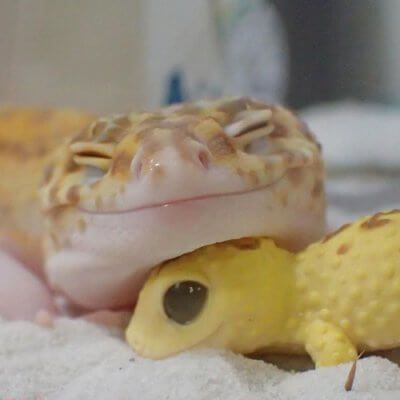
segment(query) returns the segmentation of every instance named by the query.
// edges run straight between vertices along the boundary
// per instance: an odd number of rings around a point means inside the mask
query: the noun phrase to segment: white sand
[[[230,353],[214,351],[201,351],[184,354],[174,358],[156,362],[139,358],[118,337],[87,322],[60,319],[54,329],[45,329],[26,322],[0,322],[0,399],[26,400],[31,399],[104,399],[177,400],[184,399],[259,400],[275,399],[279,400],[294,399],[320,400],[355,399],[400,399],[400,369],[388,360],[376,356],[359,361],[353,392],[345,392],[343,387],[350,365],[293,373],[286,372],[266,362],[250,360]]]

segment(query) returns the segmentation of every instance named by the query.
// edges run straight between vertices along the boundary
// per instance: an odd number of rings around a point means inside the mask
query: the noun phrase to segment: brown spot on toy
[[[338,255],[342,255],[347,253],[351,246],[348,244],[345,243],[343,244],[337,249],[337,253]]]
[[[246,238],[242,238],[229,241],[228,244],[242,250],[250,250],[259,248],[261,243],[259,239],[257,238],[248,237]]]
[[[363,223],[361,224],[361,228],[364,229],[372,229],[381,227],[391,222],[391,220],[389,219],[383,218],[381,217],[386,214],[381,213],[377,213],[369,219]]]

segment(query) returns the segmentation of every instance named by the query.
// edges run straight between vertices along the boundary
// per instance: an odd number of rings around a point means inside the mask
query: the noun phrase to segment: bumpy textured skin
[[[282,107],[264,104],[248,98],[234,98],[173,106],[150,113],[135,113],[98,119],[60,151],[60,156],[42,191],[42,203],[46,216],[47,228],[45,237],[46,269],[51,284],[76,303],[91,309],[125,307],[133,304],[151,266],[209,244],[247,236],[269,235],[285,247],[300,248],[322,236],[325,226],[324,169],[319,145],[303,123],[291,112]]]
[[[263,352],[308,353],[318,366],[333,365],[357,359],[358,352],[388,349],[400,346],[400,211],[391,211],[364,218],[350,225],[347,225],[296,255],[279,248],[269,239],[250,239],[246,242],[238,241],[206,247],[166,263],[155,270],[142,290],[137,307],[126,333],[128,343],[143,356],[161,358],[195,346],[211,346],[222,347],[243,353]],[[168,318],[163,311],[162,300],[165,292],[174,283],[187,280],[200,282],[209,288],[208,300],[202,312],[192,324],[179,325]]]

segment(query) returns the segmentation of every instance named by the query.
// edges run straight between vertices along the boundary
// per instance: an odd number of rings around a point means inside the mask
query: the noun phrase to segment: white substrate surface
[[[27,322],[0,322],[0,399],[24,400],[29,399],[95,399],[186,400],[208,399],[237,400],[298,399],[302,400],[373,399],[400,399],[400,368],[385,358],[371,357],[359,361],[353,391],[347,393],[343,388],[350,368],[349,364],[331,368],[324,368],[295,373],[284,371],[271,364],[246,358],[227,352],[207,350],[187,353],[162,361],[152,361],[137,357],[118,336],[86,322],[60,319],[52,329],[39,327]]]

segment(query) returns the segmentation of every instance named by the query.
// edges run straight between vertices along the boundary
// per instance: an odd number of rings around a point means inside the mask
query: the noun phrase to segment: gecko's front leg
[[[337,365],[338,364],[353,361],[357,358],[357,350],[342,330],[333,324],[322,320],[315,320],[305,324],[302,330],[301,335],[304,342],[307,353],[311,356],[317,367]]]
[[[15,235],[6,235],[4,232],[0,237],[0,317],[16,320],[17,319],[34,320],[40,311],[45,311],[51,314],[55,314],[56,310],[53,300],[52,294],[40,276],[39,267],[39,255],[34,255],[33,248],[25,247],[15,239]]]
[[[0,316],[7,319],[19,319],[34,320],[38,312],[42,310],[46,310],[50,313],[55,313],[55,307],[51,293],[44,283],[21,263],[4,251],[0,251]]]

